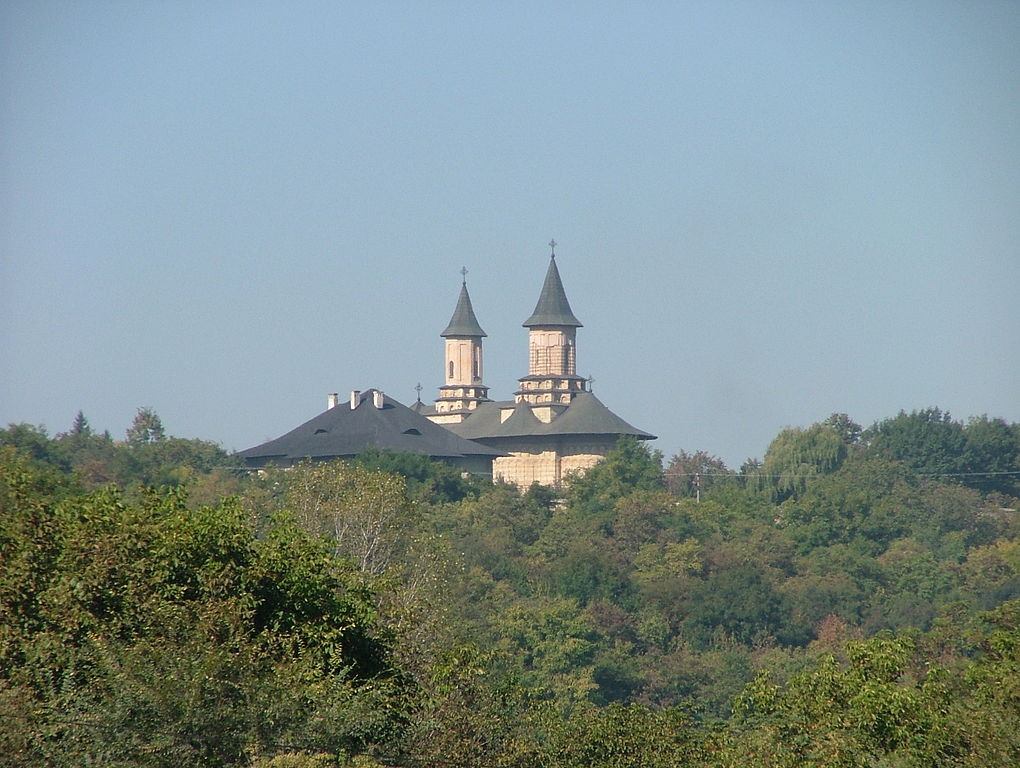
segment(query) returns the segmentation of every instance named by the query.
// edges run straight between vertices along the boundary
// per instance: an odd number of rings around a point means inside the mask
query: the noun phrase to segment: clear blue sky
[[[156,408],[169,432],[242,449],[279,435],[324,409],[326,393],[374,386],[409,404],[420,380],[429,400],[442,380],[442,331],[456,302],[462,264],[485,339],[486,381],[496,398],[509,398],[527,367],[525,320],[537,301],[552,237],[569,299],[580,321],[577,364],[604,403],[636,426],[658,434],[662,452],[705,449],[734,465],[763,452],[779,430],[845,411],[864,426],[902,410],[938,406],[961,418],[984,413],[1020,422],[1020,2],[294,2],[64,2],[6,0],[0,14],[0,423],[25,421],[63,432],[81,408],[94,426],[121,437],[139,405]]]

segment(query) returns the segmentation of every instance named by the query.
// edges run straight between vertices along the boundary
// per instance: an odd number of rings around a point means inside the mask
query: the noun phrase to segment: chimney
[[[357,408],[360,401],[360,391],[356,390],[352,390],[350,396],[350,401],[351,409],[353,410]]]
[[[378,390],[373,390],[373,401],[375,408],[380,409],[384,408],[384,393]]]
[[[338,397],[338,393],[329,393],[327,396],[327,410],[334,408],[338,405],[339,400]]]

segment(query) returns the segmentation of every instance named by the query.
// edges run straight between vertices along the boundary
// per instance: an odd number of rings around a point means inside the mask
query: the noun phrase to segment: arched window
[[[451,361],[449,361],[449,369],[448,378],[453,379],[454,375],[454,363],[451,359]]]

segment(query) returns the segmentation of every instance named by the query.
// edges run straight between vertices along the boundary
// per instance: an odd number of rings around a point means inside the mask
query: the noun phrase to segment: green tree
[[[824,656],[813,669],[792,678],[786,687],[773,686],[764,672],[736,700],[731,742],[722,762],[727,765],[810,766],[953,766],[967,753],[964,725],[952,716],[953,693],[942,669],[919,662],[917,643],[907,636],[885,636],[847,644],[848,667],[841,668],[832,656]]]
[[[69,434],[73,436],[88,436],[92,435],[92,430],[87,419],[81,410],[79,410],[76,415]]]
[[[128,443],[135,445],[157,442],[164,440],[166,436],[162,422],[155,410],[148,407],[140,407],[137,412],[131,424],[126,433]]]
[[[686,633],[702,647],[708,646],[717,632],[722,631],[747,644],[771,636],[786,635],[790,629],[787,608],[771,582],[755,564],[741,564],[716,571],[692,586],[684,626]],[[805,637],[781,637],[788,641],[806,641]]]
[[[590,513],[611,510],[616,500],[636,490],[656,490],[664,487],[661,453],[651,449],[644,443],[629,435],[620,438],[615,448],[607,453],[605,457],[583,474],[569,478],[566,496],[569,503],[577,509]]]
[[[522,495],[515,486],[497,483],[476,498],[466,498],[455,504],[441,504],[431,505],[421,510],[430,529],[445,540],[464,560],[466,566],[482,568],[494,578],[512,586],[516,590],[527,590],[529,580],[534,574],[527,561],[526,548],[536,542],[553,515],[548,489],[537,485]]]
[[[969,753],[964,764],[976,768],[994,765],[1015,765],[1020,763],[1020,699],[1020,600],[1015,599],[977,617],[984,627],[979,636],[977,657],[966,668],[961,682],[963,705],[960,719],[969,736]]]
[[[229,462],[227,454],[218,444],[204,440],[173,437],[165,437],[151,442],[131,443],[119,446],[113,461],[113,468],[118,484],[124,488],[140,485],[153,486],[177,486],[189,481],[194,481],[197,475],[206,475],[219,468],[225,467]]]
[[[840,431],[826,424],[816,424],[807,429],[793,428],[783,430],[769,445],[761,470],[766,486],[771,490],[775,499],[780,501],[804,490],[812,477],[837,471],[847,456],[847,445]]]
[[[989,610],[1007,601],[1020,599],[1020,540],[1001,539],[991,544],[970,549],[964,561],[959,567],[963,581],[960,587],[961,593],[968,602],[981,609]]]
[[[965,439],[963,454],[963,464],[968,475],[963,479],[966,484],[983,492],[996,492],[1020,498],[1020,424],[1009,425],[1002,419],[993,419],[983,416],[969,420],[963,431]]]
[[[962,423],[953,420],[950,414],[934,407],[908,413],[901,411],[896,417],[876,423],[865,433],[864,438],[870,455],[903,462],[914,471],[920,474],[953,478],[966,470],[964,455],[966,440]]]
[[[598,689],[593,677],[596,652],[603,641],[589,616],[583,613],[575,600],[558,597],[548,597],[517,601],[511,605],[499,616],[493,618],[498,639],[496,647],[507,664],[517,671],[523,684],[543,695],[552,696],[561,704],[567,707],[586,700]]]
[[[37,462],[44,463],[63,472],[69,472],[71,468],[71,463],[66,451],[60,443],[50,439],[45,427],[22,424],[8,424],[8,428],[0,431],[0,446],[11,446]]]
[[[552,733],[546,750],[547,758],[540,764],[560,766],[564,768],[673,768],[700,764],[706,757],[703,734],[699,733],[689,714],[679,709],[654,710],[641,706],[625,706],[614,704],[607,707],[583,707]]]
[[[843,441],[848,445],[854,445],[860,442],[863,432],[862,427],[851,419],[846,413],[832,413],[822,424],[836,432]]]
[[[380,574],[392,565],[413,521],[403,479],[394,475],[367,469],[341,461],[328,462],[305,462],[291,469],[265,472],[260,481],[263,488],[272,488],[273,498],[268,508],[261,511],[263,517],[278,511],[286,511],[306,530],[315,535],[326,535],[333,541],[334,551],[339,556],[351,559],[364,573]],[[258,496],[252,496],[251,503],[258,504]]]
[[[467,475],[457,468],[443,462],[433,460],[421,454],[406,453],[375,449],[369,449],[354,457],[352,463],[367,469],[400,476],[405,480],[408,496],[423,503],[437,504],[460,500],[478,494],[480,490],[480,481],[476,476]]]
[[[243,765],[258,756],[276,754],[283,744],[310,744],[328,752],[365,750],[370,742],[392,738],[400,727],[400,678],[390,669],[389,648],[377,620],[373,598],[351,567],[333,557],[326,545],[280,520],[257,535],[237,503],[189,510],[180,491],[152,492],[133,505],[112,489],[74,496],[54,496],[26,458],[7,454],[0,468],[0,635],[0,709],[9,715],[0,721],[0,744],[18,765],[134,765],[141,755],[151,766]]]
[[[726,467],[723,460],[704,451],[698,451],[692,454],[682,450],[673,456],[665,470],[664,477],[669,491],[675,495],[692,497],[736,475]]]

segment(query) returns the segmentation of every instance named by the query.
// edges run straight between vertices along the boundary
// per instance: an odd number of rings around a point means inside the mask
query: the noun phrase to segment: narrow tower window
[[[451,360],[449,363],[449,369],[448,378],[452,380],[454,377],[454,362]]]

